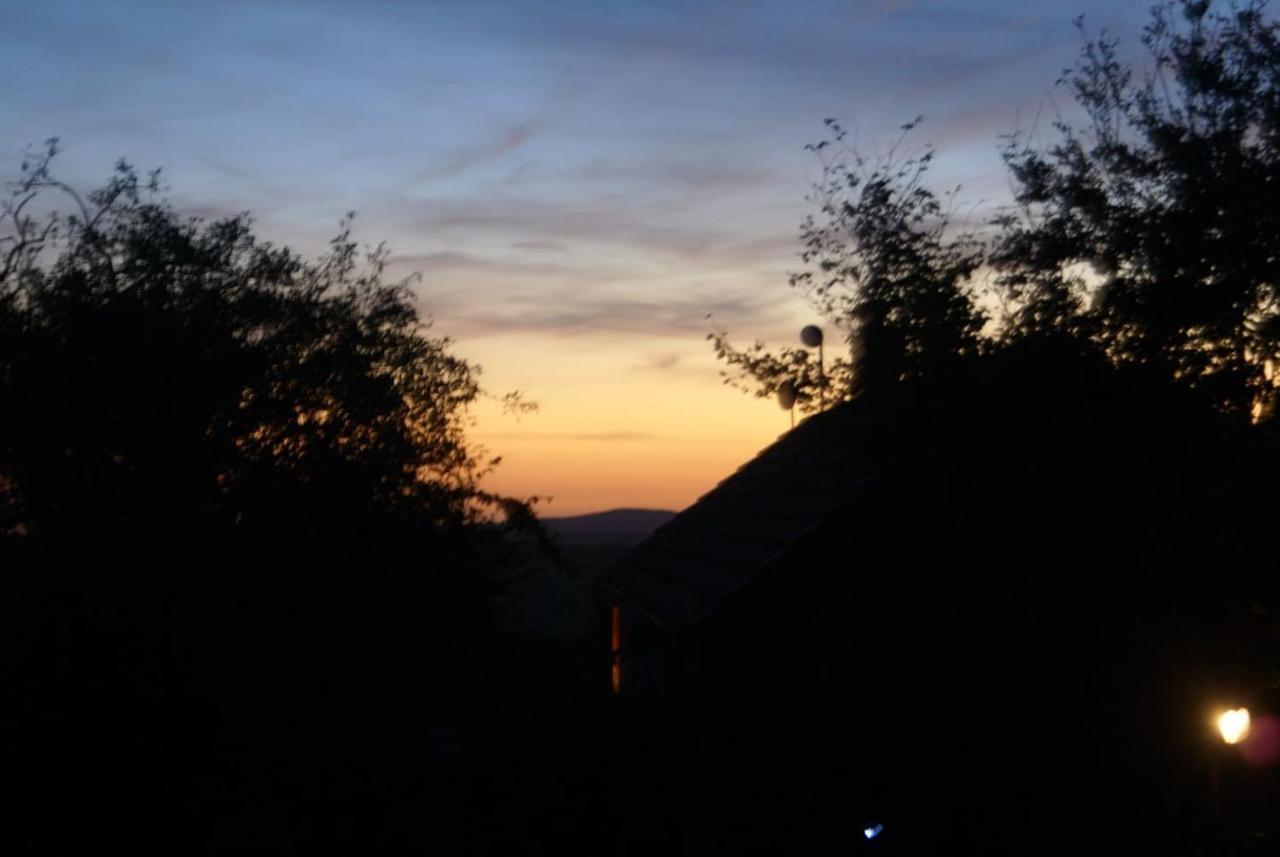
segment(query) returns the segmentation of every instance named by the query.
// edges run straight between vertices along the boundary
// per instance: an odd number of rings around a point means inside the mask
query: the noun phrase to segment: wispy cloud
[[[664,439],[663,435],[650,432],[626,431],[570,433],[542,432],[530,431],[532,432],[500,432],[487,434],[487,438],[499,440],[548,441],[564,441],[614,443],[647,443]]]
[[[571,435],[572,439],[579,440],[602,442],[635,442],[650,441],[660,438],[657,434],[649,432],[625,431],[617,431],[615,432],[603,432],[581,433]]]
[[[791,298],[783,288],[766,295],[664,296],[660,299],[646,300],[625,296],[598,296],[575,291],[504,296],[503,301],[487,304],[463,293],[424,297],[424,303],[435,317],[448,319],[449,332],[461,335],[525,334],[532,333],[560,336],[615,334],[643,337],[688,337],[692,340],[700,339],[711,328],[707,316],[712,315],[717,323],[733,329],[754,329],[783,314],[782,308]]]
[[[525,250],[540,251],[554,253],[568,253],[569,249],[565,244],[553,241],[539,240],[525,240],[513,242],[510,247],[515,250]]]
[[[698,159],[686,155],[631,161],[594,161],[583,166],[577,178],[593,182],[614,182],[633,183],[650,188],[691,194],[724,192],[741,193],[755,187],[776,184],[780,179],[782,171],[761,165],[728,163],[711,153]]]
[[[638,368],[645,371],[668,372],[676,369],[679,365],[682,359],[682,355],[674,352],[665,353],[653,355],[646,359]]]
[[[259,181],[261,177],[256,171],[207,155],[197,155],[197,160],[216,174],[222,177],[231,179],[246,183]]]
[[[647,200],[644,204],[628,205],[605,196],[585,197],[575,201],[543,198],[522,194],[498,193],[479,199],[437,198],[380,202],[383,218],[400,224],[406,235],[416,236],[418,241],[465,242],[478,245],[515,247],[522,251],[571,250],[606,269],[621,256],[646,255],[649,260],[700,261],[708,268],[727,265],[737,269],[762,263],[790,264],[799,249],[795,223],[785,219],[762,234],[764,224],[731,223],[741,213],[737,208],[720,212],[718,222],[702,215],[704,201],[695,196],[687,206],[678,201]],[[803,186],[794,192],[797,199],[803,196]]]
[[[406,180],[410,184],[453,177],[473,168],[499,159],[522,147],[538,133],[538,126],[531,122],[523,122],[504,129],[495,139],[470,143],[450,155],[442,162],[412,173]]]
[[[1,149],[62,132],[77,149],[166,167],[182,207],[222,215],[248,209],[268,217],[272,241],[321,247],[340,214],[355,208],[396,251],[395,272],[423,271],[422,302],[450,333],[702,335],[708,312],[732,331],[771,328],[795,302],[784,275],[800,267],[795,226],[807,210],[804,143],[822,134],[821,116],[847,116],[873,136],[921,112],[930,117],[921,136],[943,149],[934,174],[939,184],[998,189],[997,134],[1008,129],[1017,105],[1040,99],[1075,52],[1070,16],[1084,10],[1100,27],[1143,17],[1142,4],[1079,0],[1077,8],[1003,0],[894,0],[683,4],[678,2],[505,4],[475,0],[421,4],[260,4],[187,4],[126,0],[110,4],[49,0],[42,4],[9,3],[0,51],[40,87],[17,85],[0,106]],[[655,358],[650,371],[679,371]]]

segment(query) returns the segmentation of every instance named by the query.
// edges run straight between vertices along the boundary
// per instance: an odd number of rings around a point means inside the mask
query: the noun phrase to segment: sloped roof
[[[865,408],[856,400],[806,419],[623,557],[617,566],[600,582],[603,588],[631,601],[657,622],[670,627],[687,627],[712,612],[732,594],[823,521],[868,479],[869,471],[858,436],[866,428]]]

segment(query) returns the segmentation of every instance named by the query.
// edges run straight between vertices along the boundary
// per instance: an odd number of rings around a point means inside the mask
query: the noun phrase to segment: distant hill
[[[628,545],[637,544],[676,515],[674,511],[645,509],[617,509],[578,516],[544,518],[543,523],[562,545],[594,545],[605,544]]]
[[[508,629],[534,637],[567,641],[584,641],[599,625],[601,614],[593,590],[595,577],[613,566],[621,556],[675,516],[673,511],[642,509],[617,509],[588,515],[542,518],[542,522],[554,538],[564,563],[564,567],[553,567],[548,563],[536,573],[526,574],[511,582],[504,610]]]

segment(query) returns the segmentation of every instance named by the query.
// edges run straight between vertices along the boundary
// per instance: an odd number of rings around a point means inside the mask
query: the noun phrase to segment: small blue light
[[[882,832],[884,828],[883,824],[877,824],[872,827],[865,828],[863,831],[864,836],[867,840],[871,840],[877,837]]]

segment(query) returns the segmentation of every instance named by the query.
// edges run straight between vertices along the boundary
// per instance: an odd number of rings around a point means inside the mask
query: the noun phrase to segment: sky
[[[684,508],[789,428],[789,417],[775,405],[724,386],[706,335],[716,325],[738,340],[793,344],[801,325],[821,321],[787,285],[788,273],[802,270],[797,236],[820,165],[804,146],[824,138],[823,118],[837,117],[869,155],[888,148],[904,121],[926,117],[912,142],[937,147],[936,187],[962,186],[961,197],[979,213],[1005,202],[1010,191],[998,157],[1001,133],[1039,127],[1036,117],[1069,106],[1069,94],[1053,85],[1081,45],[1072,17],[1124,38],[1123,54],[1140,56],[1137,37],[1150,5],[1146,0],[849,0],[845,2],[408,2],[404,0],[179,2],[0,0],[0,178],[15,174],[24,148],[56,135],[63,143],[57,172],[75,187],[94,188],[121,156],[143,169],[161,167],[178,208],[211,217],[251,211],[260,237],[319,254],[345,212],[356,211],[356,238],[390,245],[393,276],[419,272],[418,307],[459,354],[483,367],[482,382],[496,396],[517,388],[540,409],[516,420],[490,399],[477,404],[471,436],[502,460],[487,487],[516,496],[543,496],[542,514],[567,515],[619,507]]]

